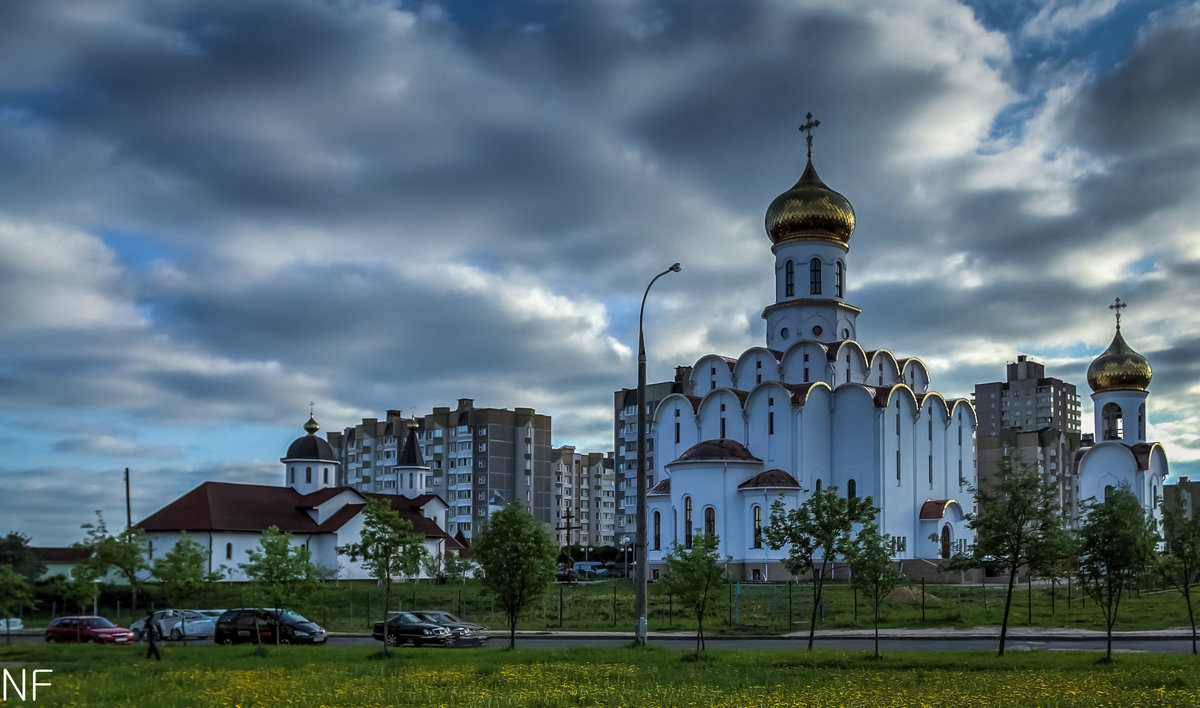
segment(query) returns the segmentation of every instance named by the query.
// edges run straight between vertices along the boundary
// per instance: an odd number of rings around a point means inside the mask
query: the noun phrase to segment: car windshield
[[[296,623],[307,623],[310,621],[294,611],[288,610],[282,610],[280,616],[282,622],[291,624]]]
[[[455,623],[458,621],[446,612],[433,611],[421,612],[422,617],[427,619],[432,622],[437,623]]]
[[[406,624],[419,623],[423,622],[418,617],[408,612],[400,611],[390,621],[394,623]]]
[[[113,623],[106,619],[102,618],[89,618],[82,621],[85,627],[97,629],[104,628],[111,628],[116,626]]]

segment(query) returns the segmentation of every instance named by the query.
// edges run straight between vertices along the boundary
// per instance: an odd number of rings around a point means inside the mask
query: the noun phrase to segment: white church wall
[[[788,349],[781,363],[783,382],[790,384],[799,384],[811,381],[827,381],[831,378],[827,375],[827,356],[825,348],[815,341],[807,340],[797,342]]]
[[[747,448],[757,457],[763,460],[765,469],[787,466],[790,462],[790,453],[793,446],[793,409],[790,403],[790,392],[779,383],[769,382],[756,387],[748,396],[745,405]]]
[[[671,394],[662,400],[654,413],[653,437],[655,444],[654,465],[652,483],[656,483],[668,477],[666,466],[680,456],[688,449],[700,441],[697,417],[693,409],[691,401],[681,394]]]
[[[731,388],[733,384],[733,375],[728,362],[725,358],[717,355],[707,355],[700,358],[693,367],[691,375],[694,395],[702,397],[715,389],[724,388]]]
[[[899,369],[894,355],[889,350],[878,350],[872,357],[866,379],[866,384],[872,386],[888,386],[896,384],[899,380]]]
[[[1106,485],[1118,489],[1123,484],[1127,484],[1135,495],[1139,497],[1139,502],[1145,504],[1145,495],[1138,477],[1136,458],[1131,450],[1120,442],[1102,442],[1086,450],[1079,467],[1080,502],[1104,502]]]
[[[755,347],[744,352],[739,358],[734,370],[733,385],[737,388],[748,391],[760,384],[769,381],[779,381],[779,364],[772,353],[762,347]]]
[[[740,400],[730,389],[717,389],[704,397],[698,408],[699,433],[701,441],[725,438],[746,444],[746,425]]]
[[[813,414],[817,420],[824,418],[823,431],[831,457],[828,468],[835,470],[834,481],[845,495],[850,478],[855,481],[855,492],[858,497],[873,497],[877,506],[883,492],[877,471],[880,467],[879,458],[877,410],[869,390],[860,386],[841,386],[831,394],[826,390],[813,389],[804,415]],[[815,437],[810,444],[815,445],[819,439]],[[819,415],[823,408],[825,416]]]

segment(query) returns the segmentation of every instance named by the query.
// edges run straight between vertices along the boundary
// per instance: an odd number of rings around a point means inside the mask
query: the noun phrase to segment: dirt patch
[[[887,602],[894,604],[920,604],[922,601],[922,595],[921,588],[917,586],[897,586],[886,598]],[[930,593],[926,592],[924,596],[926,603],[939,601],[937,597]]]

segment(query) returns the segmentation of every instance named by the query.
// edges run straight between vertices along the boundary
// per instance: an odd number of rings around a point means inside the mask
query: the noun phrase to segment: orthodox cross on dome
[[[1127,303],[1123,303],[1119,297],[1117,297],[1113,305],[1108,305],[1109,309],[1115,311],[1116,321],[1116,327],[1118,331],[1120,327],[1121,310],[1127,307]]]
[[[812,148],[813,140],[812,131],[820,125],[820,121],[813,118],[813,115],[810,111],[806,116],[807,122],[799,127],[800,132],[806,133],[807,153],[808,158],[811,159],[812,155]]]
[[[309,405],[310,407],[310,417],[313,417],[315,409],[315,402],[310,401]]]

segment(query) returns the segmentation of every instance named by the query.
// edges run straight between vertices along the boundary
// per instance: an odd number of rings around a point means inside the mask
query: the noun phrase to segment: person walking
[[[147,638],[148,644],[146,659],[150,659],[152,655],[157,660],[161,661],[161,656],[157,644],[157,640],[160,636],[160,631],[157,623],[153,615],[153,611],[148,611],[144,624],[143,634]]]

